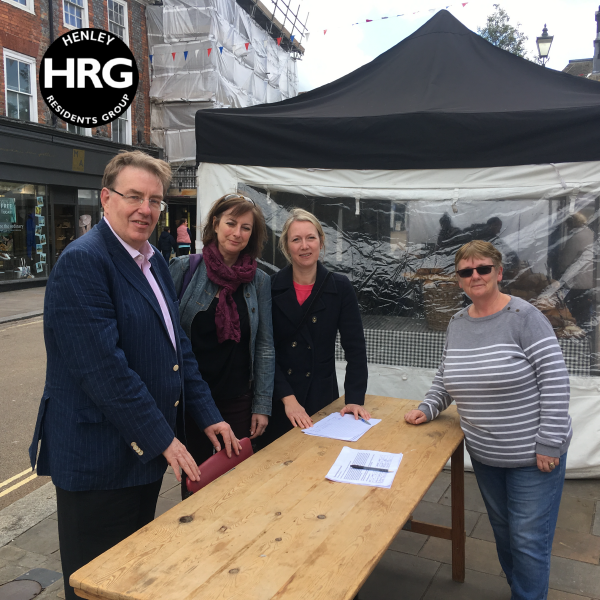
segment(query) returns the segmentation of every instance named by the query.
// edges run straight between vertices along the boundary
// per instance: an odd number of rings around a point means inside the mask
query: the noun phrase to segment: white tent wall
[[[600,218],[600,162],[489,168],[410,171],[336,170],[276,168],[202,163],[198,170],[198,227],[212,204],[220,196],[242,190],[262,208],[271,234],[262,265],[269,272],[282,265],[276,250],[277,237],[292,205],[299,205],[315,212],[325,227],[326,245],[323,261],[330,268],[343,272],[352,280],[359,295],[369,362],[369,393],[421,400],[431,384],[443,345],[444,332],[431,330],[423,317],[423,301],[407,280],[405,271],[419,267],[452,267],[454,251],[432,252],[440,231],[440,219],[447,215],[456,229],[466,233],[476,222],[497,216],[503,228],[494,242],[504,252],[505,265],[511,254],[518,256],[518,278],[525,272],[534,280],[550,280],[553,267],[548,255],[565,241],[553,239],[553,231],[562,231],[569,216],[580,212],[597,231]],[[562,329],[556,329],[571,376],[571,407],[574,435],[568,457],[567,476],[573,478],[600,477],[600,409],[599,330],[597,317],[591,331],[582,339],[561,339]],[[340,347],[336,353],[340,393],[343,393],[344,368],[343,353]],[[593,253],[596,299],[600,294],[597,240]],[[356,235],[355,224],[359,218],[372,221],[361,239]],[[404,295],[395,295],[401,282]],[[407,264],[407,254],[417,258]],[[406,311],[397,308],[406,303]],[[510,293],[529,292],[516,289]],[[408,324],[408,332],[400,331]]]
[[[286,52],[238,6],[235,0],[165,0],[162,7],[148,7],[147,22],[152,78],[150,91],[152,140],[170,140],[164,147],[167,160],[173,163],[195,161],[195,140],[186,130],[193,127],[195,111],[207,108],[240,108],[268,102],[275,102],[297,95],[298,83],[296,61]]]

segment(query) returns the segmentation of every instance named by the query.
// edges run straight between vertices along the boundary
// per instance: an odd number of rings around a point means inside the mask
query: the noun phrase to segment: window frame
[[[26,0],[25,6],[16,0],[1,0],[12,6],[20,9],[31,14],[35,15],[35,4],[34,0]]]
[[[30,115],[30,120],[27,122],[33,122],[38,123],[37,87],[37,62],[35,57],[31,57],[11,50],[3,47],[4,88],[5,110],[5,114],[8,118],[8,96],[7,73],[7,59],[16,60],[30,65],[30,88],[31,92]],[[33,72],[31,72],[31,67],[33,67]]]
[[[111,122],[111,140],[115,143],[119,143],[128,145],[132,146],[132,122],[131,118],[132,108],[131,105],[125,112],[127,119],[128,127],[126,127],[126,138],[124,142],[116,142],[113,138],[113,129],[114,125],[118,119]]]
[[[123,39],[124,43],[129,46],[129,37],[128,14],[128,7],[127,3],[123,0],[112,0],[112,2],[121,6],[124,8],[124,21],[125,35]],[[109,7],[108,4],[109,0],[107,0],[106,6],[107,24],[107,31],[108,31],[114,34],[110,29]]]
[[[64,121],[66,125],[66,129],[65,130],[69,133],[75,135],[82,135],[86,137],[91,137],[92,135],[92,128],[88,128],[66,121]],[[77,133],[69,130],[67,126],[72,125],[80,127],[83,129],[84,133],[82,134]]]
[[[82,24],[81,28],[89,28],[89,19],[88,0],[83,0],[83,6],[79,7],[75,2],[71,2],[68,0],[62,0],[63,26],[70,30],[74,30],[79,29],[79,27],[72,25],[66,21],[66,16],[65,3],[73,4],[77,6],[83,10],[82,20]]]

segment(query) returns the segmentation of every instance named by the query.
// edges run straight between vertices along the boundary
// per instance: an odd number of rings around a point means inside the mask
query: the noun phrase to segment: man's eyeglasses
[[[468,278],[472,276],[475,269],[479,275],[487,275],[491,273],[495,265],[482,265],[474,268],[467,268],[461,269],[456,271],[459,277],[464,278]]]
[[[141,205],[145,202],[145,198],[135,195],[125,195],[119,192],[112,188],[106,188],[110,191],[115,193],[122,197],[127,203],[133,206],[136,205]],[[152,210],[156,212],[163,212],[167,207],[167,203],[161,200],[153,198],[148,199],[149,205]]]

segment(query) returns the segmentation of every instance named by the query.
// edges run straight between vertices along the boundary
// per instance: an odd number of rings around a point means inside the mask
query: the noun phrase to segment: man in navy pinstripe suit
[[[168,164],[138,151],[118,154],[106,166],[101,197],[105,217],[95,228],[69,245],[53,269],[47,285],[44,310],[44,332],[47,355],[46,383],[30,451],[31,464],[35,466],[39,440],[38,475],[50,475],[56,487],[60,546],[67,600],[77,598],[68,578],[76,570],[153,519],[162,478],[168,463],[180,479],[180,468],[194,481],[201,477],[196,464],[174,432],[187,410],[219,450],[217,435],[221,435],[229,455],[241,449],[228,424],[224,422],[201,375],[188,339],[179,325],[178,302],[165,259],[147,241],[157,223],[172,173]]]

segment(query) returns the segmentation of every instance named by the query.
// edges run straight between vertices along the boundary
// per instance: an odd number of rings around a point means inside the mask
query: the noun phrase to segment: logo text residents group
[[[99,29],[88,28],[67,33],[56,40],[48,49],[42,61],[40,69],[40,90],[48,107],[63,120],[86,127],[112,122],[129,108],[137,90],[139,76],[134,57],[127,45],[116,36]]]

